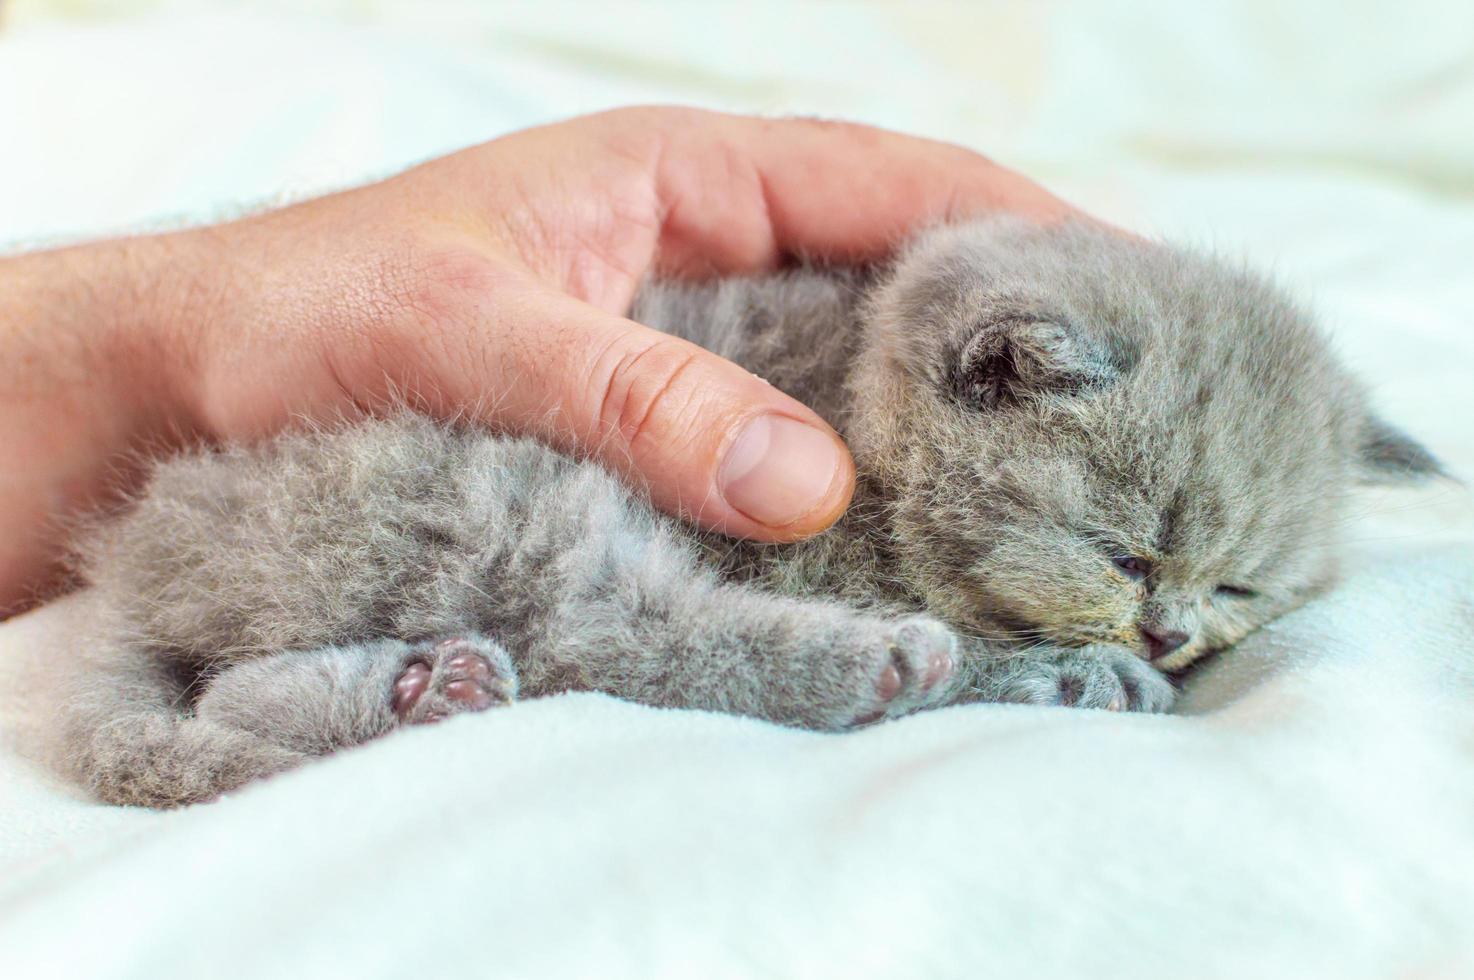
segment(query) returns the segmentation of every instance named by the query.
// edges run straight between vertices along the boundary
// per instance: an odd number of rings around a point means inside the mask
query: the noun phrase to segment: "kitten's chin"
[[[1183,649],[1151,662],[1153,667],[1165,673],[1176,673],[1184,670],[1203,659],[1222,651],[1221,647],[1204,647],[1192,649]]]

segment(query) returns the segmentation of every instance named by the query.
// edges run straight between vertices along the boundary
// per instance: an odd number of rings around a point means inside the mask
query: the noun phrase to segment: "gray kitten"
[[[833,530],[800,545],[762,546],[706,536],[654,511],[636,488],[536,443],[404,414],[327,431],[295,432],[260,447],[198,452],[160,463],[145,494],[83,545],[83,568],[109,610],[101,641],[113,652],[70,702],[68,756],[77,776],[105,801],[166,806],[205,800],[253,779],[408,725],[568,690],[598,690],[648,704],[742,713],[790,725],[840,730],[946,703],[982,700],[1162,711],[1174,694],[1163,674],[1228,645],[1321,590],[1333,578],[1336,534],[1349,488],[1359,480],[1411,478],[1438,472],[1431,456],[1369,413],[1364,394],[1305,316],[1264,281],[1193,255],[1081,223],[1046,228],[998,220],[930,231],[883,270],[806,269],[765,278],[646,288],[632,315],[729,357],[814,407],[841,431],[856,455],[860,482],[853,507]]]

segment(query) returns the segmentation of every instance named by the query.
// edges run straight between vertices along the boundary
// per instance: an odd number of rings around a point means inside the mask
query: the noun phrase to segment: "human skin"
[[[520,132],[426,163],[385,181],[218,225],[0,259],[0,524],[0,615],[24,608],[58,586],[67,524],[136,483],[144,456],[186,444],[260,440],[301,416],[324,422],[405,402],[440,417],[462,416],[592,457],[647,488],[657,506],[708,528],[765,541],[793,541],[820,531],[842,514],[853,490],[854,469],[838,436],[815,413],[728,361],[623,317],[645,277],[760,273],[800,255],[842,262],[877,260],[916,227],[939,220],[1008,209],[1048,222],[1070,208],[1033,183],[967,149],[851,124],[795,119],[761,119],[674,108],[620,109]]]

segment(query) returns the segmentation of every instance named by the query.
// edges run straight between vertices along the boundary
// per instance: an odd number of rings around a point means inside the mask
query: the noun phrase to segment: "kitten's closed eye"
[[[1112,560],[1116,567],[1132,580],[1142,580],[1151,573],[1153,566],[1151,560],[1138,556],[1128,555],[1113,556]]]
[[[1242,599],[1247,599],[1256,598],[1259,593],[1251,589],[1239,586],[1225,584],[1221,584],[1215,589],[1215,594],[1220,597]]]

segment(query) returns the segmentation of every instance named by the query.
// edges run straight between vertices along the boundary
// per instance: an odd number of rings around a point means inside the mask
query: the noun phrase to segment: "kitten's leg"
[[[1163,713],[1171,706],[1177,692],[1170,681],[1129,649],[1104,643],[1080,648],[1042,647],[1001,654],[995,650],[978,651],[978,655],[969,657],[961,680],[962,692],[958,699]]]
[[[585,524],[577,543],[551,563],[545,557],[528,568],[542,607],[522,641],[510,638],[526,689],[536,694],[579,688],[599,690],[648,704],[747,714],[782,723],[822,729],[842,729],[931,706],[945,697],[955,657],[955,637],[942,623],[925,616],[889,616],[863,612],[835,601],[798,599],[723,580],[699,563],[691,543],[669,525],[626,510],[630,523]]]
[[[94,545],[88,573],[133,635],[202,663],[218,663],[223,650],[233,661],[334,644],[355,636],[446,636],[477,628],[495,635],[514,653],[523,688],[533,696],[581,687],[655,704],[745,713],[792,724],[835,729],[933,703],[951,669],[953,638],[936,620],[866,614],[833,601],[801,601],[722,581],[701,561],[690,529],[658,514],[625,484],[592,463],[569,460],[538,444],[402,420],[329,435],[290,437],[266,452],[180,460],[161,469],[148,496]]]
[[[301,652],[289,651],[236,664],[215,677],[199,700],[196,711],[198,718],[267,738],[301,753],[318,755],[375,738],[400,725],[438,722],[452,715],[511,704],[517,693],[517,680],[509,657],[501,646],[477,634],[412,642],[386,640]]]
[[[842,730],[931,707],[943,701],[955,663],[955,638],[942,623],[923,616],[892,618],[864,614],[832,603],[803,601],[751,592],[735,587],[704,589],[682,581],[625,606],[601,604],[550,626],[548,641],[536,644],[531,652],[544,689],[587,688],[658,706],[701,709],[751,715],[780,723],[824,730]]]
[[[510,703],[515,694],[515,677],[505,650],[479,636],[469,636],[415,643],[390,640],[309,651],[288,651],[236,664],[211,678],[190,714],[184,711],[189,692],[157,662],[119,660],[103,674],[91,674],[86,695],[72,701],[67,766],[98,797],[110,803],[171,807],[213,799],[244,784],[296,766],[311,757],[371,739],[399,725],[438,721],[452,714]]]
[[[112,804],[172,807],[211,799],[246,782],[297,766],[306,757],[303,753],[259,735],[188,714],[189,684],[152,656],[132,650],[108,651],[78,679],[76,692],[61,705],[63,740],[58,749],[58,765],[99,799]]]

